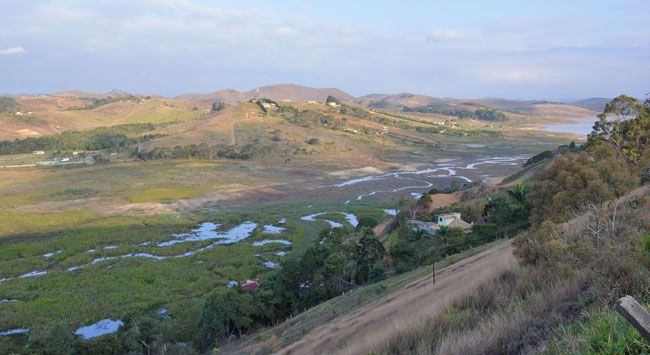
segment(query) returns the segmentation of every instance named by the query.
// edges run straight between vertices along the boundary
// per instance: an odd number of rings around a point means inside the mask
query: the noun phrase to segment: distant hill
[[[113,90],[107,93],[95,93],[83,91],[75,90],[70,91],[65,91],[52,94],[52,96],[59,97],[69,98],[90,99],[103,99],[113,97],[131,96],[131,94],[127,92],[120,90]]]
[[[251,99],[267,98],[278,101],[283,101],[287,100],[292,101],[316,101],[323,102],[330,95],[335,97],[341,101],[347,102],[354,101],[354,97],[336,88],[314,88],[292,84],[277,84],[257,88],[243,93],[238,92],[234,90],[221,90],[206,94],[184,94],[176,97],[180,99],[195,99],[216,101],[220,101],[226,103],[235,103],[247,101]]]
[[[357,98],[356,102],[365,107],[398,109],[421,107],[432,105],[441,105],[450,107],[455,106],[463,106],[469,104],[490,107],[505,111],[543,116],[562,117],[592,117],[601,111],[608,99],[592,99],[569,103],[564,103],[541,100],[515,100],[495,98],[464,99],[452,98],[439,98],[423,95],[404,93],[392,95],[382,94],[371,94]]]
[[[399,94],[386,95],[378,94],[373,94],[364,96],[357,99],[358,102],[367,106],[380,108],[401,107],[409,107],[426,106],[435,103],[445,102],[444,100],[424,95],[405,93],[401,93]]]
[[[605,106],[612,99],[606,98],[590,98],[588,99],[580,100],[569,102],[572,104],[577,106],[584,107],[590,109],[594,111],[601,112],[603,111]]]
[[[197,93],[190,93],[181,95],[176,97],[176,99],[187,99],[200,100],[217,101],[229,104],[233,104],[238,103],[244,101],[243,94],[235,90],[229,89],[223,89],[210,93],[203,94]]]

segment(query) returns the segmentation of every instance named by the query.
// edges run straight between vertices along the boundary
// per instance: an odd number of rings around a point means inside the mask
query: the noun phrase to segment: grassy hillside
[[[0,140],[12,140],[16,138],[36,137],[53,134],[65,131],[93,129],[97,127],[141,123],[160,123],[192,120],[203,116],[210,107],[207,103],[184,101],[175,101],[163,99],[145,99],[125,101],[117,101],[91,109],[80,109],[86,106],[92,105],[93,100],[84,100],[72,98],[44,97],[22,97],[17,99],[20,115],[13,113],[0,115]]]

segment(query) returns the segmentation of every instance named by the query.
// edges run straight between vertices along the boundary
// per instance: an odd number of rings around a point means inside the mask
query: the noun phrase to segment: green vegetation
[[[572,354],[645,354],[650,353],[650,347],[630,323],[613,310],[604,309],[593,312],[576,324],[568,326],[562,326],[556,331],[556,335],[552,338],[550,344],[546,345],[541,353],[546,354],[555,354],[559,353]]]
[[[183,147],[177,146],[171,149],[166,147],[152,149],[147,151],[141,150],[135,153],[136,157],[144,160],[167,159],[186,159],[190,158],[203,159],[216,159],[221,158],[237,160],[248,160],[263,156],[278,149],[276,145],[264,146],[260,146],[254,143],[250,143],[242,146],[238,146],[221,144],[212,146],[206,144],[194,145],[194,144]]]
[[[226,107],[224,103],[220,102],[215,102],[213,103],[212,104],[211,111],[213,112],[217,112],[222,110]]]
[[[16,111],[18,107],[18,105],[15,99],[10,97],[4,96],[0,96],[0,113],[12,113]]]
[[[331,103],[335,104],[340,105],[341,103],[338,99],[331,95],[327,95],[329,96],[326,98],[325,104],[331,104]]]
[[[310,127],[313,125],[324,125],[333,128],[343,126],[347,121],[343,119],[337,119],[331,115],[325,114],[315,110],[307,109],[301,109],[287,105],[281,105],[277,111],[281,116],[281,117],[290,123],[305,127]]]
[[[457,108],[448,104],[431,104],[433,105],[414,107],[404,107],[401,109],[405,112],[430,113],[456,117],[463,119],[476,119],[486,121],[507,121],[508,117],[504,114],[496,109],[484,107],[480,107],[474,110],[470,110],[465,108]]]
[[[91,151],[102,150],[109,150],[114,151],[125,150],[131,145],[140,141],[136,138],[129,137],[140,133],[153,130],[155,126],[152,124],[129,124],[110,127],[101,127],[86,131],[74,131],[64,132],[56,135],[33,138],[17,139],[14,141],[0,141],[0,155],[30,153],[37,150],[50,151],[62,151],[85,150]]]
[[[176,187],[172,188],[151,188],[140,192],[131,198],[131,202],[136,203],[157,202],[174,201],[184,199],[192,198],[200,195],[200,193],[197,189],[189,187]]]
[[[125,95],[121,95],[108,97],[100,99],[93,100],[91,104],[84,106],[80,107],[70,108],[70,110],[92,110],[102,106],[117,102],[124,102],[122,101],[131,102],[138,102],[143,99],[133,95],[127,94]]]

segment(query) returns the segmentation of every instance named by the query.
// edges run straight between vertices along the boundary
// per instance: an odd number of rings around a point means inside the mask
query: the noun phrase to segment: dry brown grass
[[[509,241],[438,271],[436,279],[436,285],[432,284],[431,276],[424,277],[406,286],[401,290],[385,298],[337,318],[328,323],[313,330],[298,341],[281,350],[282,353],[319,353],[347,353],[351,354],[364,353],[371,349],[388,349],[394,344],[418,343],[421,333],[408,331],[418,327],[441,315],[456,301],[473,292],[484,280],[494,278],[505,270],[513,268],[514,262]]]
[[[476,354],[517,353],[529,351],[544,341],[553,327],[577,316],[579,307],[574,307],[587,286],[583,275],[554,282],[545,279],[541,273],[526,273],[515,267],[487,270],[477,276],[476,281],[462,286],[463,296],[451,302],[436,302],[436,306],[423,309],[419,313],[403,315],[410,321],[395,325],[394,329],[372,335],[378,340],[370,343],[365,342],[346,349],[346,353],[359,353],[368,352],[386,354],[406,353],[429,354]]]

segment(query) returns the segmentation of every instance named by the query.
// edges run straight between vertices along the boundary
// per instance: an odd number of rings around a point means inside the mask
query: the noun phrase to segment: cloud
[[[459,40],[464,39],[468,37],[466,33],[461,31],[455,30],[433,30],[426,38],[426,42],[433,42],[446,41]]]
[[[7,55],[13,55],[22,54],[28,52],[22,47],[9,47],[9,48],[1,50],[0,49],[0,54]]]

